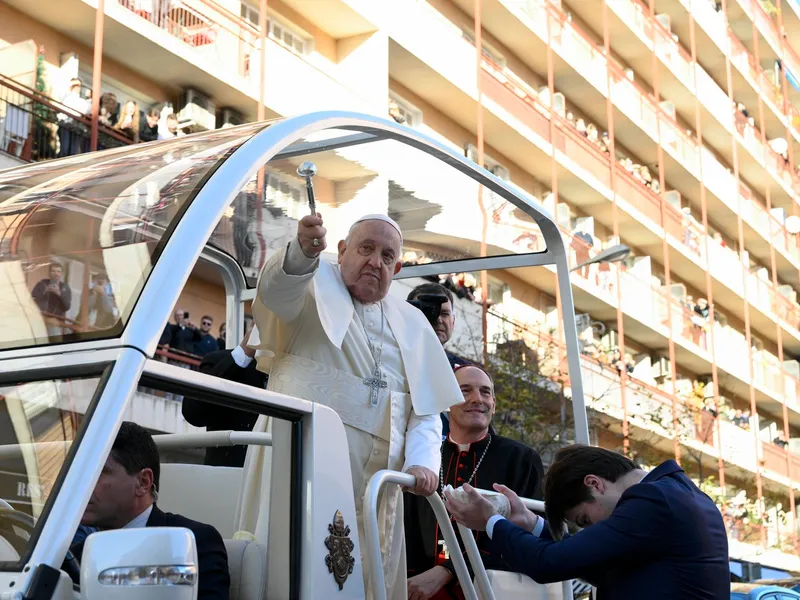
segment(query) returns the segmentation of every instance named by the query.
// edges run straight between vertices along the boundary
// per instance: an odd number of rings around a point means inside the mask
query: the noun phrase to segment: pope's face
[[[377,302],[387,296],[393,276],[401,269],[401,241],[399,233],[388,223],[378,220],[368,220],[360,223],[351,233],[347,240],[340,241],[338,248],[338,260],[345,285],[353,298],[365,304]]]

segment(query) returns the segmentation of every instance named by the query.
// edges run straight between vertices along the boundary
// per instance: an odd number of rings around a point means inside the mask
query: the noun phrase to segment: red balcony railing
[[[191,47],[203,53],[204,57],[220,60],[225,67],[230,68],[230,63],[228,59],[237,61],[237,74],[244,77],[249,76],[250,56],[258,49],[259,31],[247,21],[213,0],[185,0],[179,3],[156,2],[151,4],[143,4],[135,0],[117,0],[118,4]]]

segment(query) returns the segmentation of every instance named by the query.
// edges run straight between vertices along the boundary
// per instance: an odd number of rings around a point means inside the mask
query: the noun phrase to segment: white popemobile
[[[229,559],[232,600],[343,599],[385,598],[381,568],[375,570],[370,593],[364,589],[361,561],[380,566],[376,507],[382,486],[413,483],[413,476],[385,470],[376,474],[358,508],[352,490],[346,437],[341,420],[330,408],[200,373],[161,355],[159,340],[183,292],[199,299],[224,285],[229,349],[238,344],[258,273],[268,255],[295,234],[297,220],[308,213],[312,189],[332,240],[340,239],[354,218],[365,213],[387,213],[401,225],[407,250],[426,254],[426,260],[403,265],[390,293],[405,294],[402,281],[448,273],[515,269],[515,275],[532,283],[547,279],[559,297],[577,441],[589,443],[567,257],[559,229],[548,214],[521,192],[437,141],[393,122],[362,114],[321,112],[34,164],[0,172],[0,534],[0,599],[197,599],[198,559],[192,532],[177,528],[119,529],[89,536],[80,565],[66,555],[122,420],[134,420],[151,430],[163,456],[158,506],[215,526],[225,539]],[[234,532],[243,469],[192,464],[180,458],[207,446],[262,445],[271,463],[268,532]],[[571,582],[541,586],[520,575],[484,571],[471,534],[465,537],[476,580],[470,582],[465,561],[455,555],[458,576],[467,599],[572,598]],[[269,433],[196,430],[180,419],[180,395],[291,422],[291,442],[273,444]],[[439,495],[429,497],[449,546],[454,548],[454,532]],[[364,507],[368,539],[363,550],[355,533],[356,511]]]

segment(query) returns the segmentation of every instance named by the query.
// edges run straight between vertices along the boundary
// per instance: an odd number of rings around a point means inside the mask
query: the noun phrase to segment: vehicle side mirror
[[[196,542],[193,533],[186,528],[146,527],[98,532],[90,535],[86,540],[81,561],[81,595],[84,600],[122,600],[146,598],[150,600],[196,600],[198,592],[198,564]]]

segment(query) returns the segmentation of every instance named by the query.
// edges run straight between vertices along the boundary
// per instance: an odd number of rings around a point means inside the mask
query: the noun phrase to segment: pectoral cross
[[[388,383],[381,378],[380,364],[377,364],[372,378],[363,379],[364,384],[371,387],[370,394],[370,401],[373,406],[378,406],[378,399],[379,389],[387,389]]]

